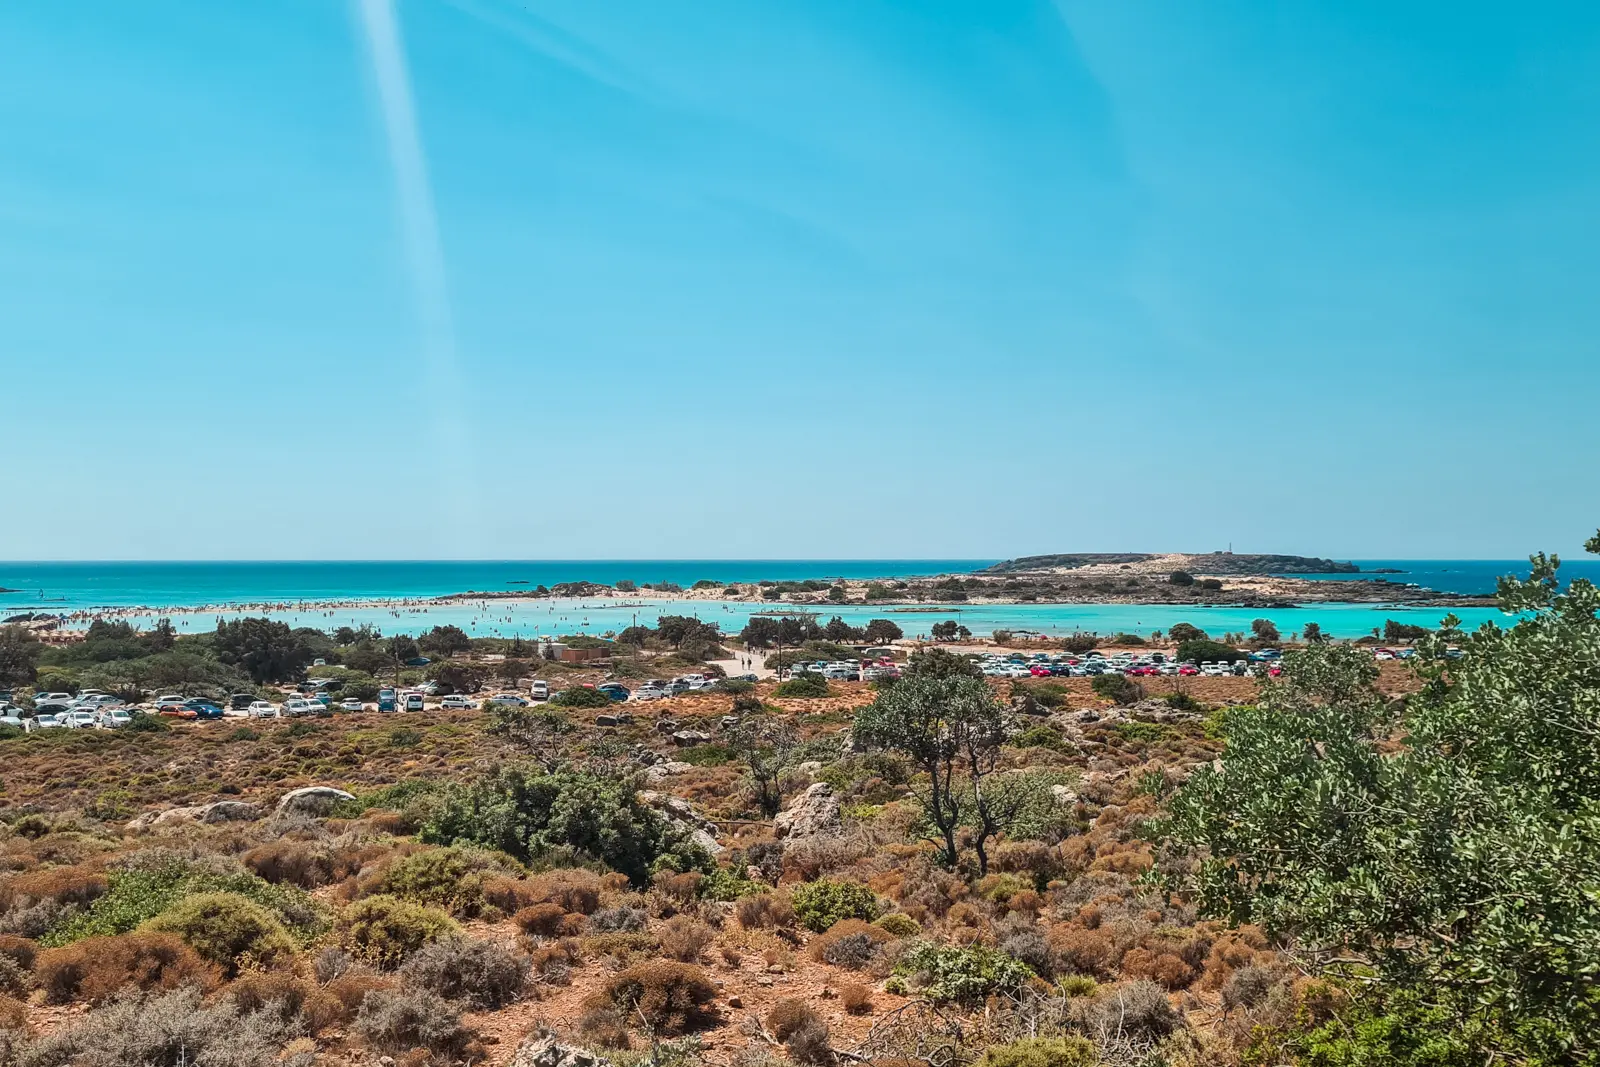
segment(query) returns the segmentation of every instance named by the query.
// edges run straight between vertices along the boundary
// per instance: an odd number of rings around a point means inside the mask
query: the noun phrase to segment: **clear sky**
[[[1512,557],[1539,547],[1571,552],[1600,521],[1600,297],[1600,8],[1591,3],[883,0],[353,0],[242,3],[10,0],[0,6],[0,394],[7,445],[0,467],[0,558],[989,557],[1068,550],[1241,550],[1354,557]]]

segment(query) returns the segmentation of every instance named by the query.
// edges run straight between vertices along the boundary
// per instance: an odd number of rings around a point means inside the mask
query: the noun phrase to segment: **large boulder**
[[[560,1044],[552,1033],[542,1036],[530,1035],[516,1051],[507,1067],[608,1067],[609,1061],[588,1050],[573,1046]]]
[[[306,786],[289,791],[278,801],[277,810],[284,813],[299,813],[313,815],[324,815],[338,803],[356,799],[351,793],[330,786]]]
[[[692,730],[681,730],[672,734],[672,740],[678,747],[690,747],[708,743],[712,740],[711,735],[702,731]]]
[[[658,784],[666,778],[673,775],[680,774],[693,769],[693,765],[682,761],[668,761],[654,764],[646,768],[644,772],[644,780],[651,784]]]
[[[778,814],[774,820],[775,837],[798,839],[820,836],[841,836],[844,830],[840,803],[831,786],[822,781],[810,786],[791,803],[788,809]]]
[[[246,801],[226,800],[200,805],[179,807],[158,811],[146,812],[128,823],[126,828],[133,832],[141,832],[155,827],[186,823],[215,824],[230,821],[249,821],[261,818],[263,813],[258,805]]]

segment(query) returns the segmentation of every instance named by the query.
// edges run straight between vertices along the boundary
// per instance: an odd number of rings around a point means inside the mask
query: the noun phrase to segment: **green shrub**
[[[239,894],[220,892],[186,897],[146,925],[148,929],[177,934],[203,958],[221,967],[228,978],[236,977],[243,969],[276,969],[290,964],[296,953],[295,943],[276,916],[264,907]]]
[[[910,916],[899,912],[890,912],[873,921],[875,925],[896,937],[914,937],[921,932],[920,924]]]
[[[801,923],[814,932],[823,932],[841,920],[852,918],[871,922],[878,917],[881,910],[879,900],[869,887],[857,882],[820,879],[795,888],[791,896],[791,902],[796,916]]]
[[[428,943],[458,932],[458,928],[448,915],[436,909],[403,901],[391,896],[379,894],[360,900],[345,910],[339,921],[339,942],[351,955],[382,968],[396,967]]]
[[[820,675],[808,672],[799,675],[779,684],[775,690],[775,696],[786,698],[822,698],[830,695],[831,691],[826,679]]]
[[[677,755],[677,759],[695,766],[720,766],[730,762],[736,757],[730,746],[719,743],[709,743],[694,746],[683,750]]]
[[[1148,743],[1160,741],[1169,737],[1172,732],[1170,728],[1162,724],[1137,721],[1127,721],[1114,725],[1113,730],[1126,740]]]
[[[107,871],[108,890],[84,911],[73,914],[50,929],[40,941],[47,947],[64,945],[89,936],[110,936],[128,932],[161,914],[188,895],[222,892],[236,894],[269,909],[299,943],[307,944],[326,931],[330,920],[325,908],[300,889],[287,885],[272,885],[242,869],[232,869],[219,860],[201,862],[167,849],[153,849],[133,854],[122,866]]]
[[[1091,688],[1096,695],[1110,700],[1119,705],[1133,704],[1144,697],[1145,693],[1144,687],[1129,676],[1118,673],[1097,675],[1092,679]]]
[[[453,914],[470,916],[476,914],[483,904],[483,883],[489,872],[515,875],[520,872],[507,857],[504,863],[497,862],[492,854],[481,850],[448,847],[425,850],[404,856],[391,863],[375,890],[410,902],[443,908]]]
[[[895,973],[908,978],[930,1000],[936,1003],[953,1002],[969,1005],[980,1003],[992,993],[1017,991],[1034,976],[1032,970],[1024,963],[1002,952],[981,946],[959,947],[920,942],[908,949],[896,963]]]
[[[1196,638],[1180,642],[1175,653],[1180,662],[1200,663],[1209,661],[1231,663],[1248,658],[1247,654],[1227,645],[1207,639]]]
[[[595,689],[579,686],[573,686],[559,691],[551,698],[550,703],[558,706],[576,708],[607,708],[613,703],[611,698]]]
[[[1049,1038],[1025,1038],[1006,1044],[989,1047],[978,1062],[978,1067],[1093,1067],[1099,1058],[1093,1043],[1081,1037]]]
[[[1015,737],[1011,743],[1018,748],[1042,748],[1060,752],[1072,751],[1073,747],[1067,740],[1060,729],[1052,725],[1039,724],[1031,727]]]
[[[729,902],[767,891],[766,886],[742,876],[726,868],[717,868],[708,874],[701,882],[699,888],[700,895],[705,899]]]
[[[638,799],[633,781],[578,771],[543,772],[515,767],[446,791],[418,834],[426,842],[440,844],[471,843],[498,850],[524,862],[552,854],[600,862],[627,875],[636,884],[646,884],[653,868],[664,864],[678,870],[709,869],[710,857],[694,843],[687,828],[669,821]]]

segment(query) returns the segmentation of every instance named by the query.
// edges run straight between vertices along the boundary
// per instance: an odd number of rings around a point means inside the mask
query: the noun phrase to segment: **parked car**
[[[411,691],[399,695],[399,711],[424,711],[424,696],[419,692]]]
[[[378,695],[378,711],[385,712],[396,710],[397,698],[396,690],[386,687],[380,689]]]
[[[344,711],[353,712],[358,712],[362,710],[364,706],[361,700],[353,698],[347,698],[340,701],[340,709]]]
[[[243,711],[247,710],[256,698],[253,694],[247,693],[236,693],[229,696],[228,701],[228,709],[239,711]]]
[[[440,707],[446,709],[471,709],[477,706],[473,700],[464,694],[451,694],[441,698]]]
[[[487,703],[494,705],[526,707],[530,702],[515,693],[506,692],[495,694],[488,699]]]
[[[65,713],[64,719],[62,723],[65,727],[74,729],[91,728],[97,725],[96,715],[95,711],[85,708],[76,708]]]
[[[535,701],[549,701],[551,693],[548,681],[535,679],[530,686],[530,697]]]
[[[1196,676],[1200,674],[1200,669],[1195,664],[1189,663],[1182,663],[1178,665],[1177,674],[1184,677]]]
[[[633,699],[642,701],[663,699],[668,695],[665,690],[654,685],[648,683],[635,690],[632,695]]]
[[[631,694],[630,690],[619,683],[602,683],[595,687],[596,691],[604,694],[614,701],[621,702],[628,700]]]
[[[297,717],[313,715],[323,710],[320,702],[306,698],[292,698],[285,701],[282,707],[282,714],[286,717]]]
[[[273,718],[278,717],[279,713],[277,706],[266,700],[254,700],[248,707],[248,713],[250,718]]]
[[[192,698],[185,702],[185,706],[194,710],[199,719],[219,719],[223,717],[223,710],[221,706],[210,700],[203,698]]]
[[[37,715],[33,718],[25,721],[32,724],[32,729],[45,729],[61,727],[63,723],[59,721],[56,714],[46,713]],[[25,724],[25,729],[29,728]]]
[[[120,707],[110,707],[100,711],[98,717],[98,725],[107,728],[118,728],[126,726],[133,720],[129,712]]]
[[[169,702],[157,709],[157,714],[163,717],[187,720],[193,720],[198,718],[198,712],[193,708],[181,703],[174,704]]]

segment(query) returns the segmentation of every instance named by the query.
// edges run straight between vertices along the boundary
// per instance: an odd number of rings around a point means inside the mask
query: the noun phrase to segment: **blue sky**
[[[1540,547],[1572,552],[1600,520],[1600,443],[1590,429],[1599,392],[1600,8],[1570,3],[1127,3],[559,0],[278,0],[272,4],[15,0],[0,6],[0,377],[10,448],[0,468],[0,558],[999,557],[1044,551],[1237,549],[1355,557],[1512,557]]]

